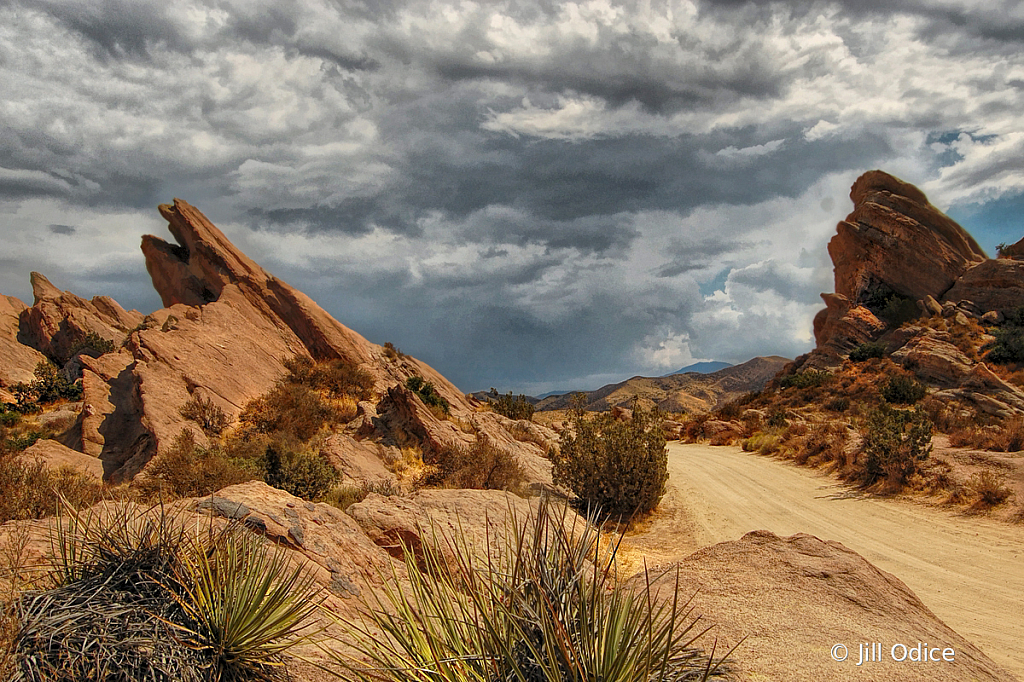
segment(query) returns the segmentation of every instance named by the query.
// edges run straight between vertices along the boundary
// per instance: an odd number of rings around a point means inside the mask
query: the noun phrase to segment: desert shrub
[[[991,508],[1005,503],[1012,496],[1012,491],[1002,484],[1000,477],[990,471],[982,471],[971,476],[966,483],[967,492],[974,500],[973,508],[978,510]]]
[[[231,460],[217,448],[204,448],[196,444],[193,432],[184,428],[175,439],[171,447],[156,456],[147,468],[147,476],[133,485],[145,495],[160,496],[165,499],[206,496],[230,485],[254,479],[252,472],[245,469],[236,461]]]
[[[794,388],[803,389],[819,387],[827,384],[834,380],[834,376],[829,372],[822,370],[807,370],[807,371],[783,377],[779,382],[780,388]]]
[[[39,440],[44,438],[45,434],[39,430],[34,429],[22,433],[13,435],[6,437],[4,444],[5,448],[13,452],[20,452],[30,447]]]
[[[239,419],[245,429],[264,434],[287,433],[299,441],[307,442],[327,423],[337,420],[337,410],[320,397],[317,392],[301,384],[283,383],[278,385],[267,394],[247,403],[240,414]]]
[[[896,405],[907,405],[916,403],[926,395],[927,390],[924,385],[909,376],[897,374],[890,376],[880,389],[881,396],[888,403]]]
[[[104,486],[93,477],[66,466],[53,469],[40,462],[26,462],[17,457],[13,451],[0,454],[0,524],[12,520],[37,519],[55,515],[62,497],[74,508],[89,506],[101,500],[104,493]]]
[[[849,409],[851,402],[849,398],[845,396],[837,396],[827,401],[823,406],[826,411],[841,413]]]
[[[874,358],[880,358],[884,357],[886,349],[886,344],[878,342],[866,342],[859,345],[851,351],[848,357],[853,362],[862,362]]]
[[[921,312],[915,300],[907,296],[895,292],[883,285],[876,285],[870,293],[860,302],[890,327],[898,327],[907,322],[917,319],[921,316]]]
[[[551,452],[554,484],[564,485],[589,506],[601,509],[606,515],[627,515],[650,512],[657,505],[663,495],[668,477],[666,442],[661,429],[661,417],[656,408],[648,412],[634,399],[630,421],[621,422],[613,419],[608,413],[587,420],[581,401],[575,403],[572,417],[573,429],[565,429],[560,436],[559,452]]]
[[[817,425],[809,429],[801,441],[799,449],[794,453],[794,457],[800,464],[809,462],[816,464],[838,460],[846,444],[846,428],[844,424],[829,421]]]
[[[695,646],[703,632],[686,601],[658,599],[649,574],[631,585],[616,581],[610,569],[614,565],[616,542],[602,552],[599,533],[590,523],[582,528],[570,525],[564,515],[552,512],[545,499],[531,519],[508,521],[503,539],[477,552],[462,534],[425,541],[422,560],[412,550],[404,553],[409,588],[400,586],[396,573],[384,577],[382,591],[374,593],[361,618],[337,619],[342,627],[353,634],[360,657],[334,656],[346,679],[367,682],[479,681],[516,680],[521,682],[646,681],[706,680],[724,673],[723,666]],[[677,573],[675,591],[680,589]]]
[[[113,341],[104,338],[94,331],[90,331],[80,340],[73,345],[70,349],[65,360],[72,358],[81,353],[92,351],[91,355],[99,356],[114,351],[116,347]]]
[[[348,361],[341,359],[335,359],[315,363],[310,358],[299,356],[284,362],[289,373],[284,382],[300,385],[326,393],[330,397],[350,396],[358,400],[369,400],[373,395],[374,379],[367,371]]]
[[[293,495],[308,500],[317,500],[323,498],[336,483],[339,477],[338,471],[321,454],[283,447],[278,444],[267,447],[264,456],[263,466],[266,473],[264,479],[267,484],[286,491]]]
[[[716,418],[722,421],[730,421],[738,419],[744,411],[744,405],[740,404],[737,399],[718,406],[713,410]]]
[[[769,412],[766,422],[770,428],[781,428],[787,426],[787,420],[785,411],[777,408]]]
[[[12,391],[18,399],[20,411],[25,412],[28,403],[50,404],[62,399],[75,400],[81,399],[82,389],[80,382],[71,382],[63,372],[49,361],[41,361],[34,369],[35,380],[29,383],[19,383],[12,387]]]
[[[763,455],[770,455],[775,454],[780,451],[781,440],[779,434],[766,433],[762,432],[754,435],[742,441],[741,446],[744,451],[753,452]]]
[[[229,425],[230,421],[222,409],[213,402],[211,398],[202,399],[199,395],[193,395],[179,410],[182,417],[196,423],[208,435],[219,435]]]
[[[290,568],[283,554],[268,547],[263,539],[234,526],[200,535],[188,534],[181,519],[163,510],[121,504],[87,512],[68,511],[66,521],[55,525],[49,589],[23,592],[14,608],[22,625],[12,646],[18,680],[180,680],[184,682],[284,679],[281,655],[303,639],[301,629],[316,607],[318,597],[304,568]]]
[[[513,454],[488,442],[479,440],[470,448],[456,446],[446,447],[435,455],[435,464],[428,468],[418,482],[419,485],[461,489],[494,489],[520,492],[525,478],[525,472]]]
[[[442,413],[446,415],[450,413],[450,405],[446,399],[437,393],[435,386],[430,382],[425,380],[419,376],[414,376],[407,379],[406,384],[407,388],[417,394],[426,405],[432,407],[439,409]]]
[[[363,500],[370,494],[374,493],[385,496],[391,496],[399,494],[400,490],[391,479],[378,482],[355,484],[346,484],[336,485],[324,496],[323,501],[343,511],[347,510],[350,506]]]
[[[389,359],[396,360],[404,356],[402,352],[394,346],[392,342],[389,341],[384,343],[384,353]]]
[[[506,395],[498,395],[496,389],[490,389],[493,399],[489,399],[489,403],[491,407],[495,412],[511,419],[532,421],[533,415],[535,411],[535,406],[526,399],[525,395],[520,395],[514,398],[511,391]]]
[[[1003,325],[999,328],[992,330],[992,334],[995,338],[985,358],[989,361],[1002,364],[1024,363],[1024,308],[1018,308],[1006,317]]]
[[[871,482],[883,478],[894,487],[901,487],[918,468],[920,462],[927,458],[931,451],[930,444],[933,426],[925,411],[919,406],[911,410],[898,409],[883,403],[870,413],[863,431],[863,450],[865,457],[863,466],[865,482]]]

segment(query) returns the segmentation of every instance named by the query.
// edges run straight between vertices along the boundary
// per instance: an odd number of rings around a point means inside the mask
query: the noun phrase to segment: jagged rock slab
[[[43,462],[47,468],[69,467],[79,472],[95,478],[98,483],[103,475],[103,468],[100,460],[78,451],[69,448],[54,440],[39,440],[19,455],[22,460],[29,463],[39,461]]]
[[[26,305],[15,297],[0,295],[0,387],[10,387],[21,382],[31,382],[34,378],[33,370],[38,363],[46,361],[46,357],[35,349],[18,341],[21,314],[27,309]]]
[[[877,682],[920,682],[1004,681],[1016,679],[942,622],[897,577],[880,570],[841,544],[801,533],[784,539],[767,531],[753,531],[737,541],[721,543],[699,551],[679,563],[680,598],[684,602],[692,596],[695,613],[703,614],[714,627],[708,636],[717,637],[719,654],[746,638],[732,656],[739,681],[782,680],[789,682],[838,682],[857,678]],[[920,642],[955,650],[954,662],[901,663],[891,660],[890,649],[897,642],[912,646]],[[884,661],[856,666],[860,642],[883,642]],[[670,596],[675,587],[676,571],[671,571],[654,582],[661,595]],[[846,644],[852,658],[840,663],[832,659],[831,650],[835,644]]]
[[[32,271],[31,276],[34,298],[33,306],[21,312],[19,341],[62,363],[68,359],[73,346],[86,337],[90,333],[94,333],[117,346],[123,342],[128,333],[142,322],[144,316],[137,311],[126,311],[111,298],[104,296],[95,297],[90,301],[69,292],[61,292],[41,274]]]
[[[881,171],[866,172],[854,183],[850,195],[854,203],[854,211],[837,225],[837,233],[828,244],[828,250],[835,266],[835,292],[858,304],[877,285],[881,284],[898,293],[916,300],[929,295],[939,299],[971,265],[985,260],[985,255],[974,239],[958,224],[930,205],[923,193],[915,187]]]
[[[970,301],[981,311],[998,311],[1004,315],[1024,306],[1024,260],[994,259],[984,261],[968,269],[945,295],[944,300],[949,302]]]

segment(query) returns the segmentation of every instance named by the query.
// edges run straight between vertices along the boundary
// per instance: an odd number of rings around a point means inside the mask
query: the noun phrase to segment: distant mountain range
[[[707,361],[705,362],[698,362],[687,366],[663,376],[671,376],[675,374],[683,374],[693,372],[704,374],[713,373],[733,366],[732,364],[719,361]]]
[[[593,410],[606,410],[617,405],[628,405],[636,395],[648,406],[656,405],[663,411],[675,412],[704,413],[745,393],[763,388],[790,360],[777,356],[755,358],[734,367],[725,363],[698,363],[694,366],[722,364],[724,368],[708,373],[701,373],[699,369],[683,368],[682,372],[662,377],[636,377],[592,391],[584,391],[588,399],[587,408]],[[535,403],[538,410],[567,409],[570,405],[571,393],[544,397]]]

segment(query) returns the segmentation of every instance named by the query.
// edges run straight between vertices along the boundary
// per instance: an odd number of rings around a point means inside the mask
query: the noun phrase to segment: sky
[[[171,238],[155,207],[177,196],[196,206],[262,267],[313,297],[338,320],[377,343],[389,342],[436,367],[465,392],[495,388],[536,395],[557,389],[590,389],[635,375],[662,375],[701,359],[738,363],[758,355],[796,356],[813,348],[812,320],[834,283],[825,245],[852,207],[848,188],[860,173],[878,167],[916,185],[975,236],[988,253],[1024,235],[1024,3],[987,0],[621,2],[353,0],[0,0],[0,292],[31,302],[30,271],[41,271],[60,288],[85,296],[105,294],[145,313],[160,307],[138,246],[143,233]]]

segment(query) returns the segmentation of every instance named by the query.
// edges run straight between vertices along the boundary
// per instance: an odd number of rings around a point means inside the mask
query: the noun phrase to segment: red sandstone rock
[[[0,387],[9,387],[20,382],[31,382],[34,378],[33,371],[37,364],[47,359],[42,353],[18,341],[20,330],[20,316],[26,309],[25,304],[13,297],[0,295]]]
[[[997,311],[1004,314],[1024,306],[1024,260],[998,259],[981,262],[966,271],[945,295],[944,299],[949,302],[970,301],[982,312]]]
[[[956,223],[929,204],[924,194],[912,186],[881,171],[871,171],[861,176],[853,185],[850,196],[854,203],[854,211],[837,225],[837,233],[829,243],[828,250],[835,266],[835,291],[857,304],[875,286],[881,284],[898,293],[917,300],[929,295],[939,299],[971,265],[983,261],[985,256],[975,240]]]

